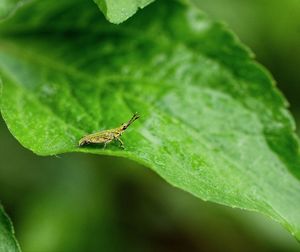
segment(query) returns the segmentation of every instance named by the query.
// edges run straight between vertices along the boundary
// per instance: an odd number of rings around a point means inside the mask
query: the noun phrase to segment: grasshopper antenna
[[[129,120],[127,124],[128,124],[128,126],[132,123],[139,118],[140,118],[140,116],[136,111],[130,120]]]
[[[123,130],[124,130],[131,124],[136,120],[141,117],[140,116],[137,112],[135,112],[132,117],[127,123],[123,124]]]

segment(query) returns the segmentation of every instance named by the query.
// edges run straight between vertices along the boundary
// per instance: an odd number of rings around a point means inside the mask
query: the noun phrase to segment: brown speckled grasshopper
[[[120,142],[120,147],[124,149],[124,144],[120,137],[123,133],[128,127],[131,124],[140,117],[136,112],[132,117],[127,123],[123,123],[120,127],[112,129],[106,130],[91,134],[87,135],[80,139],[79,144],[79,146],[83,146],[89,144],[99,144],[103,143],[105,148],[107,143],[109,143],[114,140],[116,140]]]

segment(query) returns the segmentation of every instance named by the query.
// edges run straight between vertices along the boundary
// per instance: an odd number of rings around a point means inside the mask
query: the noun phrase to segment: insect
[[[103,143],[105,148],[107,144],[114,140],[115,140],[119,141],[121,149],[122,148],[124,148],[124,144],[120,137],[123,133],[128,127],[130,125],[136,120],[140,117],[138,113],[134,113],[132,117],[127,123],[123,123],[120,127],[112,129],[106,130],[91,134],[85,136],[81,138],[79,142],[79,146],[83,146],[89,144],[99,144]]]

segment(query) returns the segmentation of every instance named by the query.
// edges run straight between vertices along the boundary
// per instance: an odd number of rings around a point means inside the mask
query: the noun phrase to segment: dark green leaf
[[[15,238],[14,233],[14,231],[11,223],[8,217],[4,212],[1,206],[0,207],[0,252],[20,252],[20,250]]]
[[[141,163],[155,171],[170,183],[203,199],[234,207],[260,212],[281,223],[296,237],[300,239],[300,187],[299,178],[300,157],[298,140],[295,135],[295,123],[286,108],[287,103],[276,88],[270,74],[254,61],[251,54],[227,28],[211,20],[195,8],[185,6],[171,1],[154,3],[122,25],[117,26],[107,23],[99,14],[94,5],[85,0],[56,2],[43,0],[35,2],[3,25],[0,43],[0,71],[3,83],[1,98],[1,111],[9,129],[22,145],[41,155],[52,155],[68,152],[85,152],[126,157]],[[142,115],[141,119],[129,128],[123,136],[126,148],[122,151],[115,142],[103,150],[102,146],[78,148],[78,140],[85,134],[118,126],[129,118],[136,110]]]

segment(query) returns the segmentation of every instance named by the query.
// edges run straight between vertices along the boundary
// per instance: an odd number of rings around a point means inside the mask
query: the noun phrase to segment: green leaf
[[[299,144],[295,134],[295,123],[286,108],[287,103],[276,88],[270,74],[253,60],[251,54],[226,27],[211,20],[196,8],[183,5],[173,1],[158,1],[120,26],[111,25],[102,18],[92,4],[85,0],[56,2],[47,0],[34,2],[3,25],[0,43],[0,73],[2,77],[1,111],[9,129],[22,145],[40,155],[53,155],[68,152],[82,152],[117,156],[132,159],[152,169],[171,184],[189,192],[202,199],[230,206],[259,212],[279,222],[300,240],[300,175],[299,171],[300,163]],[[100,146],[78,148],[78,140],[85,134],[115,127],[128,120],[136,110],[143,116],[122,135],[126,150],[121,150],[116,143],[109,144],[105,150]]]
[[[0,207],[0,252],[20,252],[20,250],[14,235],[14,231],[11,223],[8,217],[5,213],[1,206]]]
[[[143,8],[155,0],[93,0],[98,6],[108,20],[113,23],[118,24],[123,22],[133,15],[137,12],[139,8]],[[22,4],[25,0],[1,0],[0,5],[0,20],[6,18]]]
[[[0,20],[5,18],[9,16],[9,14],[10,14],[21,4],[22,0],[1,0],[0,3]]]
[[[94,1],[99,7],[106,17],[110,22],[118,24],[123,22],[136,13],[139,8],[143,8],[155,0],[94,0]]]

